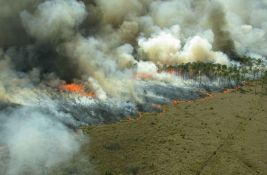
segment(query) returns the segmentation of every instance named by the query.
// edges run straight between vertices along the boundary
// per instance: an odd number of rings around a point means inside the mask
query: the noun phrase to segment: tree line
[[[249,58],[251,59],[243,59],[247,61],[240,63],[235,63],[231,66],[221,65],[222,64],[207,63],[197,62],[175,65],[161,66],[160,71],[170,72],[175,74],[185,79],[192,79],[196,81],[201,85],[207,83],[207,77],[209,81],[218,81],[220,84],[225,83],[229,86],[236,86],[248,81],[261,81],[262,85],[267,84],[267,78],[266,63],[261,59],[255,59]]]

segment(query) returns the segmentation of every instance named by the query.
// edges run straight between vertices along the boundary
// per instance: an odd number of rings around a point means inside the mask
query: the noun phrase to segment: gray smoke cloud
[[[209,14],[209,22],[210,20],[212,30],[214,34],[214,42],[215,50],[221,51],[228,54],[230,56],[234,59],[237,59],[236,51],[234,42],[232,38],[231,34],[227,29],[227,24],[226,20],[225,11],[223,7],[219,2],[213,1],[212,4]]]
[[[20,15],[21,11],[26,10],[24,9],[31,10],[37,6],[41,1],[42,0],[16,0],[8,2],[4,0],[0,0],[0,26],[1,24],[0,33],[0,47],[8,47],[14,45],[18,45],[22,46],[23,45],[28,44],[31,42],[30,38],[26,33],[21,23]]]
[[[10,113],[1,113],[1,144],[7,145],[8,158],[5,161],[7,166],[3,169],[0,170],[1,174],[13,175],[24,174],[43,174],[51,169],[56,167],[70,159],[78,152],[80,147],[79,138],[80,136],[73,133],[61,123],[55,120],[55,118],[46,114],[40,112],[40,110],[28,108],[21,108],[23,109],[14,110]]]
[[[164,94],[168,94],[173,87],[194,87],[197,82],[184,80],[180,77],[159,72],[159,67],[194,62],[214,63],[230,66],[238,64],[239,56],[258,54],[264,57],[267,53],[267,0],[232,0],[156,0],[78,0],[16,0],[12,1],[0,0],[0,103],[7,104],[33,106],[40,103],[39,107],[31,108],[13,109],[7,114],[5,108],[0,112],[1,126],[1,141],[9,151],[10,157],[4,168],[5,173],[15,175],[28,170],[33,174],[42,174],[43,169],[50,169],[70,159],[72,155],[78,152],[80,144],[75,135],[66,126],[77,126],[73,118],[78,116],[66,114],[57,108],[58,103],[50,96],[56,98],[59,93],[58,90],[61,85],[74,82],[85,84],[89,91],[94,92],[99,103],[117,101],[136,110],[138,104],[147,102],[143,95],[149,95],[149,99],[165,99]],[[163,95],[145,91],[147,82],[140,80],[139,75],[150,77],[154,86],[161,90]],[[45,107],[51,111],[45,113],[41,107],[47,99],[51,99]]]
[[[267,12],[266,14],[267,3],[265,0],[255,1],[248,0],[242,1],[239,0],[234,2],[229,0],[223,1],[220,0],[225,10],[226,20],[228,24],[228,31],[230,31],[238,53],[251,53],[249,52],[257,53],[261,55],[266,56],[266,38],[267,40],[266,33],[266,24]]]
[[[108,93],[114,93],[113,87],[108,86],[111,77],[118,77],[116,82],[121,79],[131,79],[137,62],[135,58],[152,61],[156,64],[172,64],[202,61],[230,65],[231,59],[238,60],[238,56],[251,52],[256,52],[264,55],[266,42],[265,26],[265,10],[266,2],[261,0],[254,3],[248,0],[245,3],[215,0],[211,1],[205,0],[197,1],[176,1],[172,0],[164,1],[139,0],[123,1],[104,1],[100,0],[92,1],[61,0],[29,1],[9,3],[1,2],[4,9],[2,13],[6,20],[15,14],[23,31],[27,33],[25,37],[32,40],[31,49],[13,49],[15,59],[11,60],[17,64],[18,55],[22,55],[23,68],[17,66],[23,71],[38,68],[41,74],[54,73],[62,79],[69,81],[76,79],[82,79],[86,80],[90,77],[95,79]],[[248,6],[257,14],[252,16],[248,13]],[[119,90],[119,94],[129,90],[124,90]],[[11,29],[9,33],[17,33]],[[77,49],[75,53],[70,52]],[[84,43],[89,43],[86,47]]]
[[[52,1],[46,1],[38,6],[37,9],[33,15],[26,11],[23,11],[21,14],[22,23],[26,30],[30,35],[38,40],[43,41],[47,41],[62,40],[70,38],[74,33],[75,29],[82,23],[86,16],[85,5],[81,2],[70,0],[54,0]]]

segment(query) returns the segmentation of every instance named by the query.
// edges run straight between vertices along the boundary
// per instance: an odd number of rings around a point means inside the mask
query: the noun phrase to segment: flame
[[[127,117],[127,121],[130,122],[138,121],[142,119],[143,115],[143,113],[141,112],[139,112],[136,118],[130,117],[132,116]]]
[[[179,102],[179,100],[173,100],[172,103],[173,105],[177,105]]]
[[[153,75],[146,73],[139,73],[136,75],[136,79],[152,79],[153,77]]]
[[[61,88],[59,89],[61,89],[68,92],[75,93],[80,94],[78,95],[85,96],[95,98],[96,96],[97,95],[93,92],[86,92],[85,87],[85,86],[81,84],[77,84],[73,83],[72,84],[68,84],[61,86]]]
[[[183,103],[192,103],[196,101],[197,100],[173,100],[171,104],[175,106],[180,104]],[[198,99],[197,101],[204,102],[205,102],[215,97],[216,96],[212,93],[207,92],[205,98]],[[166,110],[160,105],[154,105],[156,104],[152,105],[155,109],[159,109],[163,111],[160,114],[160,116],[164,117],[166,113]],[[140,112],[138,115],[139,116],[135,119],[131,117],[128,117],[128,121],[131,122],[141,120],[143,117],[143,113]],[[230,93],[241,88],[240,86],[235,87],[237,88],[231,89],[227,89],[222,93],[226,94],[224,93]],[[173,72],[168,72],[171,73]]]
[[[168,69],[170,70],[161,71],[164,73],[173,74],[171,75],[176,75],[177,73],[178,72],[174,69]]]
[[[224,90],[224,92],[222,93],[226,94],[231,93],[236,90],[238,90],[242,87],[238,86],[236,88],[232,89],[228,89]]]
[[[212,98],[213,96],[213,94],[211,93],[206,93],[207,95],[207,97]]]
[[[166,70],[158,70],[157,73],[165,73],[175,75],[179,74],[178,73],[178,71],[174,69],[168,69]]]
[[[232,91],[232,89],[226,89],[226,91],[225,89],[223,93],[226,94],[233,92]]]
[[[67,91],[74,92],[78,92],[76,93],[83,91],[84,90],[84,86],[83,85],[75,84],[66,84],[68,85],[63,85],[63,89]]]

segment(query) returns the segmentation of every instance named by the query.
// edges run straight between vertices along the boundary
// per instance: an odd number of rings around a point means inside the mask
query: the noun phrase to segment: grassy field
[[[89,135],[91,141],[88,147],[86,144],[83,149],[83,153],[90,156],[95,169],[101,174],[106,175],[177,175],[252,175],[260,174],[267,175],[267,96],[262,92],[259,86],[255,96],[254,87],[249,86],[227,93],[220,93],[214,94],[210,97],[190,102],[179,102],[167,106],[163,106],[164,113],[148,113],[144,114],[137,120],[122,121],[114,124],[106,125],[94,126],[83,128],[84,132]]]

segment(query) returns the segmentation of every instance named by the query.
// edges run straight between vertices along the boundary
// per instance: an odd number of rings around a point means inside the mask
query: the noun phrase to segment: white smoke
[[[194,37],[188,41],[184,47],[184,49],[180,55],[181,59],[185,61],[181,61],[183,62],[197,62],[212,63],[226,65],[230,65],[230,61],[228,57],[224,54],[225,53],[212,51],[212,46],[208,41],[207,39],[199,37],[200,36],[196,36]]]
[[[170,30],[166,30],[162,31],[158,34],[154,35],[150,38],[147,39],[143,37],[140,38],[139,41],[140,52],[143,53],[142,57],[157,64],[175,65],[177,64],[193,62],[202,62],[220,64],[226,65],[230,65],[230,61],[228,57],[224,53],[220,52],[216,52],[212,50],[212,44],[210,44],[208,40],[199,36],[195,36],[191,39],[190,37],[182,49],[181,42],[179,38],[179,26],[173,26]]]
[[[22,74],[18,74],[14,69],[12,65],[10,57],[4,53],[4,52],[1,48],[0,51],[0,101],[6,103],[10,102],[15,103],[19,102],[26,101],[25,97],[31,98],[34,93],[26,87],[30,87],[32,86],[32,82],[31,80],[38,78],[38,72],[32,71],[31,71],[29,75]]]
[[[127,0],[129,1],[121,0],[115,0],[110,1],[102,0],[97,0],[96,3],[98,6],[100,8],[102,17],[103,23],[113,24],[114,25],[118,25],[128,18],[129,18],[140,15],[143,9],[143,7],[141,3],[137,0]]]
[[[178,53],[181,47],[181,43],[179,39],[173,34],[171,32],[163,31],[158,34],[154,36],[152,36],[152,38],[147,39],[143,37],[140,38],[139,41],[140,52],[142,52],[145,54],[141,57],[146,58],[158,64],[158,63],[167,64],[178,63],[177,53]],[[178,27],[177,30],[179,29]]]
[[[107,94],[116,97],[122,97],[122,93],[123,94],[127,95],[122,98],[132,98],[132,86],[133,86],[131,81],[133,77],[133,69],[123,69],[123,66],[127,66],[132,64],[134,62],[131,56],[127,52],[131,51],[131,47],[127,46],[123,46],[115,49],[115,53],[111,51],[109,47],[100,40],[92,37],[87,39],[82,37],[78,37],[72,41],[64,44],[64,49],[69,57],[77,60],[80,68],[83,72],[85,76],[90,77],[96,80],[97,82]],[[116,55],[117,57],[112,56]],[[119,59],[123,59],[122,61]]]
[[[39,5],[34,15],[30,14],[29,12],[25,11],[21,13],[22,22],[29,34],[39,40],[43,41],[47,41],[59,39],[66,39],[70,37],[70,36],[74,34],[74,29],[80,25],[83,21],[87,15],[84,3],[73,0],[48,0],[43,3]]]
[[[80,144],[79,140],[80,136],[72,132],[68,129],[54,117],[44,113],[40,112],[40,110],[25,107],[25,108],[15,110],[8,114],[2,113],[1,116],[1,144],[7,145],[7,149],[9,156],[7,163],[7,167],[6,174],[10,175],[27,174],[42,174],[51,169],[56,167],[62,163],[69,161],[79,150]]]
[[[180,95],[175,88],[186,88],[190,90],[198,84],[193,80],[183,80],[180,76],[169,73],[160,72],[159,66],[174,65],[193,62],[211,63],[232,66],[232,60],[237,55],[257,55],[265,56],[267,52],[267,39],[266,35],[267,27],[267,5],[266,0],[234,0],[178,0],[97,0],[93,1],[63,0],[36,0],[10,1],[0,0],[0,48],[0,77],[0,100],[4,103],[12,103],[29,106],[35,106],[34,110],[30,108],[15,109],[9,114],[1,112],[0,118],[3,122],[1,142],[7,145],[10,152],[9,166],[6,168],[9,175],[15,175],[29,170],[33,174],[37,174],[46,169],[50,169],[70,159],[79,149],[76,135],[69,131],[62,123],[68,124],[74,122],[71,115],[60,112],[57,108],[57,103],[50,99],[49,105],[46,104],[46,94],[43,89],[58,88],[61,82],[77,80],[87,85],[97,96],[96,100],[91,99],[95,104],[114,100],[120,101],[120,111],[125,106],[136,110],[135,104],[144,103],[147,88],[152,98],[159,97],[173,93]],[[66,65],[76,74],[67,80],[61,77],[60,73],[64,74]],[[51,111],[48,113],[44,112],[39,107],[43,105]],[[214,86],[212,82],[205,77],[198,77]],[[18,68],[16,61],[22,62],[22,69]],[[47,58],[48,65],[42,65]],[[31,62],[30,66],[26,66],[26,61]],[[22,54],[12,54],[21,50]],[[155,94],[158,89],[163,93]],[[218,86],[223,86],[219,80]],[[53,70],[54,66],[58,70]],[[148,78],[150,82],[144,78]]]
[[[33,15],[25,11],[21,14],[22,21],[28,33],[39,41],[58,41],[55,47],[57,53],[66,57],[76,64],[79,73],[84,81],[90,79],[96,81],[98,85],[106,95],[118,98],[136,99],[136,95],[133,90],[136,84],[134,79],[135,67],[138,63],[137,59],[151,61],[157,65],[172,65],[193,62],[200,62],[231,65],[231,57],[235,52],[242,53],[248,50],[253,40],[263,41],[264,32],[253,28],[245,27],[243,23],[236,23],[242,19],[233,18],[229,19],[233,12],[228,3],[215,0],[210,3],[206,0],[196,2],[191,0],[173,1],[175,0],[161,1],[140,0],[122,1],[109,1],[97,0],[94,6],[75,0],[47,0],[39,5]],[[94,29],[87,34],[85,26],[88,28],[93,27],[86,25],[86,18],[95,18],[99,20]],[[246,37],[238,36],[234,31],[233,26],[238,26],[242,28],[241,31],[248,32]],[[257,48],[262,50],[265,46],[257,42]],[[261,25],[257,22],[257,26],[262,28],[266,25]],[[254,7],[257,9],[261,6],[257,3]],[[258,14],[259,18],[263,19],[262,15]],[[213,14],[220,18],[211,17]],[[240,31],[239,35],[244,35]],[[80,27],[83,22],[83,27]],[[250,3],[248,0],[246,4]]]
[[[107,99],[107,95],[100,85],[99,85],[97,81],[92,78],[90,78],[89,77],[88,82],[92,89],[96,94],[97,98],[99,98],[101,100],[105,100]]]
[[[247,0],[240,0],[232,1],[228,0],[224,1],[225,0],[219,0],[224,6],[228,24],[229,26],[229,30],[227,30],[231,32],[233,38],[236,43],[237,48],[239,52],[244,54],[248,52],[251,52],[266,55],[267,41],[267,13],[266,11],[267,5],[266,1],[262,0],[255,1]]]

